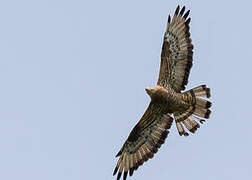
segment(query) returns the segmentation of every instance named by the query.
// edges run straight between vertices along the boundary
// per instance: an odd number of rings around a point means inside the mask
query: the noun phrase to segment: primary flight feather
[[[190,36],[189,28],[190,18],[188,18],[190,11],[189,9],[185,14],[185,6],[180,11],[180,7],[178,6],[172,19],[169,14],[167,28],[164,36],[161,57],[160,69],[158,81],[156,87],[152,88],[146,88],[146,92],[151,98],[151,102],[140,120],[135,126],[121,149],[115,157],[119,157],[113,175],[115,175],[118,171],[117,179],[119,180],[123,173],[123,179],[126,180],[128,173],[131,177],[136,169],[146,161],[154,156],[154,155],[165,141],[173,121],[172,115],[173,115],[179,135],[188,136],[189,134],[185,129],[185,128],[193,133],[200,127],[198,122],[202,123],[209,118],[211,112],[209,109],[212,103],[200,97],[210,98],[210,88],[207,88],[206,85],[202,85],[187,91],[183,92],[188,82],[189,73],[192,66],[193,52],[193,47]]]

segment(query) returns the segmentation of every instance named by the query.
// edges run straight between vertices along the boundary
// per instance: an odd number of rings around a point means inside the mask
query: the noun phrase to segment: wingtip
[[[179,5],[178,5],[175,11],[175,15],[178,15],[180,7]]]
[[[117,178],[117,180],[119,180],[122,174],[122,172],[119,172]]]
[[[117,157],[121,155],[122,153],[121,149],[116,155],[115,157]]]
[[[125,172],[124,172],[123,176],[123,180],[126,180],[127,178],[128,171],[127,171]]]
[[[168,23],[172,22],[171,21],[171,16],[169,14],[168,19]]]
[[[183,6],[180,12],[180,16],[182,16],[185,10],[185,6]]]
[[[130,176],[132,176],[134,171],[134,168],[130,168],[129,173]]]
[[[190,13],[190,10],[189,10],[184,14],[183,18],[186,19]]]
[[[118,169],[118,167],[115,167],[113,174],[113,176],[117,173]]]
[[[186,21],[185,24],[187,26],[188,26],[191,20],[190,16]]]

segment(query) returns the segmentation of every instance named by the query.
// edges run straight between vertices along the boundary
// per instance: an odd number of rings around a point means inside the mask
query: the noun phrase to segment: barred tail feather
[[[184,130],[183,126],[180,122],[176,122],[176,126],[180,136],[185,135],[183,136],[188,136],[189,134]]]
[[[183,123],[188,130],[193,133],[195,133],[198,128],[200,127],[199,123],[195,121],[192,117],[190,117],[186,119],[183,121]]]
[[[192,89],[192,90],[194,93],[196,97],[205,97],[210,98],[211,94],[210,96],[210,88],[207,88],[206,85],[201,85],[199,86]]]
[[[199,117],[200,117],[204,118],[209,119],[211,112],[209,109],[206,109],[196,108],[193,114]]]
[[[211,102],[208,101],[204,99],[196,97],[196,107],[198,108],[202,108],[207,109],[211,107]]]
[[[195,133],[196,131],[200,126],[198,122],[202,123],[206,120],[203,119],[209,119],[211,112],[209,109],[210,108],[212,104],[211,102],[201,98],[201,97],[205,97],[209,98],[210,96],[210,88],[207,88],[206,85],[201,85],[183,93],[185,94],[187,99],[191,104],[191,106],[184,112],[174,113],[177,129],[180,135],[188,136],[188,134],[184,129],[185,126],[191,133]]]

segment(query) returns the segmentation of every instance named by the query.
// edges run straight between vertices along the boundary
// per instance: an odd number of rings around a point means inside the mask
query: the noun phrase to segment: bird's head
[[[154,97],[153,96],[156,92],[156,88],[149,87],[145,88],[145,89],[147,93],[150,97]]]

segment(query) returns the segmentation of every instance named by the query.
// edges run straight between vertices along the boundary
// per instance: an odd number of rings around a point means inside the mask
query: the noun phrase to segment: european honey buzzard
[[[190,71],[192,66],[193,52],[193,47],[190,36],[189,28],[190,18],[188,18],[190,10],[185,13],[185,6],[180,11],[180,7],[178,5],[172,19],[168,15],[168,22],[166,31],[164,35],[161,57],[160,69],[158,81],[156,87],[145,89],[151,100],[150,104],[140,120],[130,133],[126,141],[116,156],[119,158],[113,174],[114,176],[118,171],[117,179],[120,179],[123,172],[123,179],[127,179],[127,173],[131,176],[136,169],[146,161],[154,156],[154,155],[165,141],[174,118],[178,132],[180,136],[189,136],[188,132],[185,131],[184,127],[192,133],[196,133],[196,129],[200,127],[198,122],[202,123],[209,118],[210,112],[211,102],[201,98],[202,97],[210,98],[210,88],[207,88],[206,85],[202,85],[187,91],[182,92],[187,84]]]

